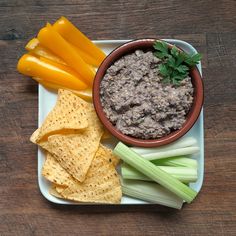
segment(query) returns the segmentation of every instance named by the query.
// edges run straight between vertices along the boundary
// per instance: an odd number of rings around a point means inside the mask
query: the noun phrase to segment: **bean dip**
[[[145,52],[137,49],[135,52],[124,56],[118,60],[108,68],[106,73],[101,82],[100,89],[100,98],[105,113],[108,118],[119,131],[126,135],[143,139],[155,139],[166,135],[181,128],[186,120],[186,116],[190,109],[193,102],[193,88],[190,76],[183,80],[180,85],[167,84],[161,81],[162,77],[159,73],[158,67],[159,59],[153,55],[152,51]]]

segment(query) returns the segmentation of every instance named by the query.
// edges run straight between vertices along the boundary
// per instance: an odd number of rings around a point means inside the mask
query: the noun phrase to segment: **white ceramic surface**
[[[189,136],[195,137],[197,140],[200,148],[200,152],[194,156],[192,156],[198,160],[198,181],[189,185],[198,192],[200,191],[203,182],[204,170],[204,138],[203,115],[203,109],[196,123],[191,129],[184,137]],[[39,95],[38,125],[40,126],[47,115],[52,108],[55,104],[56,100],[56,93],[52,91],[45,89],[43,86],[39,85]],[[38,181],[40,190],[44,197],[50,201],[59,204],[73,204],[77,205],[82,204],[74,202],[63,200],[55,197],[49,194],[50,183],[41,175],[41,171],[45,158],[44,152],[39,148],[38,153]],[[97,41],[93,41],[108,55],[114,48],[130,40],[101,40]],[[172,39],[164,39],[164,40],[181,48],[188,53],[197,53],[196,49],[192,46],[184,41]],[[122,198],[121,204],[147,204],[147,202],[142,201],[124,196]],[[105,145],[112,147],[116,144],[117,140],[113,139],[108,141]],[[201,63],[199,63],[198,68],[202,75]]]

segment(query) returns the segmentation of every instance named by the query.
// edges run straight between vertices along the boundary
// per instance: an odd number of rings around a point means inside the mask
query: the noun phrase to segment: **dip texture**
[[[100,97],[103,108],[106,115],[119,131],[126,135],[142,139],[155,139],[166,135],[181,128],[186,119],[186,116],[190,109],[193,102],[193,88],[190,76],[183,80],[179,86],[163,83],[161,75],[159,75],[158,64],[161,60],[154,56],[151,51],[145,52],[137,49],[134,53],[126,55],[116,61],[113,65],[109,67],[101,82],[100,89]]]

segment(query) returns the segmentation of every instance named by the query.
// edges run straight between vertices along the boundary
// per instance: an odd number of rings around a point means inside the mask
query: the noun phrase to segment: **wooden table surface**
[[[0,70],[0,235],[181,235],[236,235],[236,112],[236,2],[227,0],[169,1],[124,1],[34,0],[0,0],[0,53],[1,57]],[[29,142],[29,137],[37,127],[38,92],[37,85],[34,81],[17,73],[16,68],[17,59],[24,53],[24,46],[29,39],[35,36],[38,31],[47,21],[53,22],[62,15],[66,16],[71,20],[88,36],[92,39],[127,39],[145,37],[170,38],[182,39],[188,41],[203,54],[203,73],[205,88],[204,120],[205,124],[205,174],[203,187],[196,200],[179,211],[157,206],[62,206],[49,203],[40,193],[37,182],[37,147]]]

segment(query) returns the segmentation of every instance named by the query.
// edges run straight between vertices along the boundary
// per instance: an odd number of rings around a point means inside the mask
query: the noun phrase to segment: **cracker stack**
[[[34,132],[30,139],[33,143],[37,144],[46,150],[46,159],[42,171],[44,177],[54,184],[49,192],[54,196],[81,202],[106,203],[120,203],[122,193],[118,174],[115,168],[118,163],[118,159],[113,155],[111,150],[100,144],[100,140],[103,133],[103,129],[97,117],[92,104],[86,102],[71,92],[66,90],[58,90],[58,100],[53,110],[49,113],[41,127]]]

